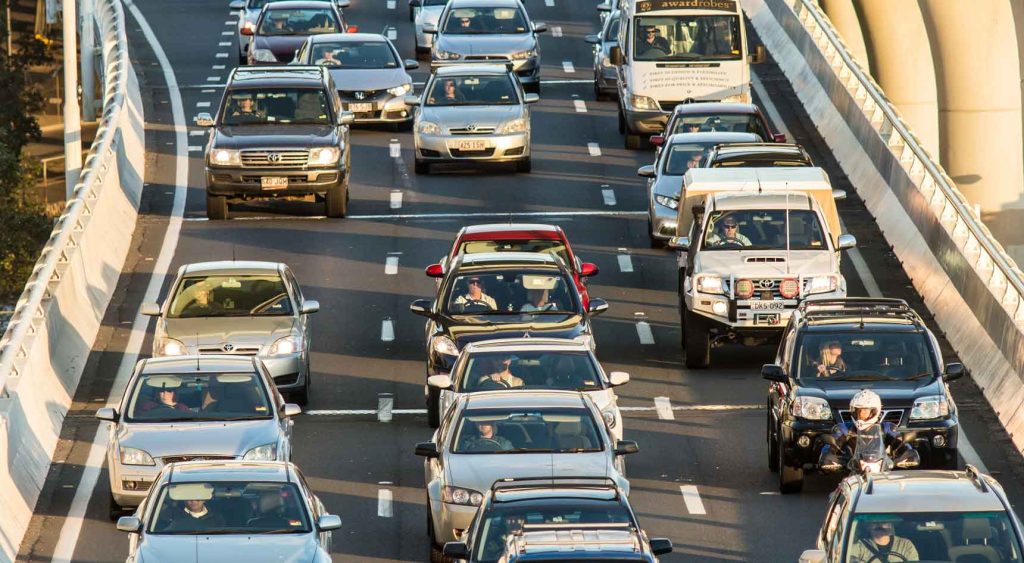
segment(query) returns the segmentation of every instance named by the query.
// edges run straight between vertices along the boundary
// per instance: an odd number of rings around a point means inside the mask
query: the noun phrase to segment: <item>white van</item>
[[[626,149],[639,149],[642,138],[662,131],[670,114],[676,105],[690,101],[751,102],[749,64],[760,57],[749,56],[742,9],[736,0],[621,0],[622,19],[617,46],[610,51],[610,60],[618,67],[620,108],[619,115],[619,130],[625,135]]]

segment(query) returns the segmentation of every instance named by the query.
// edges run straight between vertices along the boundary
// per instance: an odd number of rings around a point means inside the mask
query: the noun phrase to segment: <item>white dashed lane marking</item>
[[[602,195],[604,204],[608,206],[616,206],[617,202],[614,190],[610,189],[602,189]]]
[[[211,102],[207,101],[203,101],[201,102],[197,102],[196,105],[197,108],[208,108],[211,106]]]
[[[395,337],[394,329],[394,325],[392,320],[388,318],[382,321],[381,334],[381,341],[386,342],[390,342],[394,341]],[[375,411],[369,411],[372,412],[377,412]]]
[[[577,99],[572,101],[576,112],[581,113],[587,113],[587,109],[585,101]]]
[[[400,257],[398,253],[390,255],[386,257],[385,268],[385,275],[395,275],[398,273],[399,257]]]
[[[655,410],[660,420],[673,420],[675,419],[670,400],[667,396],[654,397]]]
[[[634,271],[633,264],[631,258],[626,249],[620,247],[619,251],[620,253],[617,257],[618,263],[620,270],[624,273],[630,273]]]
[[[192,136],[205,136],[207,131],[203,130],[192,130],[194,131],[189,131],[189,135]]]
[[[394,10],[396,7],[396,1],[394,0],[387,0],[386,5],[387,9],[390,10]]]
[[[390,489],[382,488],[378,490],[378,517],[387,518],[393,517],[393,493]],[[391,482],[381,482],[380,485],[391,485]]]
[[[391,209],[401,209],[403,200],[403,195],[402,191],[398,190],[393,190],[390,194],[390,202],[389,204]]]
[[[218,46],[225,47],[231,46],[233,44],[230,42],[220,42],[219,41]],[[228,32],[226,33],[230,33],[232,32]]]
[[[601,150],[599,144],[595,142],[588,142],[587,146],[590,156],[601,156]]]
[[[189,146],[188,147],[188,151],[191,152],[201,152],[204,148],[200,145],[191,145]]]
[[[223,70],[227,67],[224,65],[213,65],[211,68],[214,70]]]
[[[636,324],[636,329],[641,345],[652,345],[655,343],[652,330],[648,322],[646,321],[638,321]]]
[[[697,489],[696,485],[681,485],[680,488],[687,511],[692,515],[702,515],[706,514],[706,511]]]
[[[574,73],[575,69],[573,63],[570,61],[563,61],[562,65],[563,67],[564,72],[569,73]]]
[[[560,26],[553,26],[550,28],[551,36],[554,37],[562,37],[563,34],[562,29]]]

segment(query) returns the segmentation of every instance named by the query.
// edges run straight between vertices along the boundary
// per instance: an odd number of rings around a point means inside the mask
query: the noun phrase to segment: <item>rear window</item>
[[[704,132],[734,132],[755,133],[763,139],[769,138],[760,119],[755,114],[687,114],[679,116],[676,120],[672,131],[665,134]]]
[[[456,254],[470,254],[500,252],[548,253],[559,257],[567,267],[572,268],[573,266],[567,247],[561,240],[553,239],[506,240],[495,239],[497,240],[479,240],[462,242],[457,250]]]

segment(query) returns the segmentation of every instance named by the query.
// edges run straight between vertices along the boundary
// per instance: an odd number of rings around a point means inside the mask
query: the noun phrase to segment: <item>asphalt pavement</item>
[[[640,443],[640,453],[627,459],[632,503],[649,535],[671,538],[676,550],[663,561],[795,561],[803,549],[812,547],[834,480],[811,476],[802,495],[780,496],[765,457],[765,384],[758,375],[761,364],[773,360],[773,347],[715,349],[712,370],[692,371],[684,369],[677,309],[675,255],[648,245],[645,183],[635,175],[636,167],[652,162],[652,151],[626,151],[616,128],[615,102],[593,101],[590,47],[583,40],[599,23],[592,1],[526,0],[532,18],[558,30],[542,37],[544,85],[533,115],[533,174],[490,168],[459,169],[427,176],[413,176],[412,136],[379,128],[357,128],[353,133],[351,218],[324,220],[322,205],[313,203],[253,204],[232,208],[233,220],[213,223],[205,219],[201,152],[206,133],[189,126],[184,146],[175,134],[175,96],[179,94],[185,119],[216,106],[236,52],[234,18],[224,1],[182,0],[172,3],[141,0],[130,7],[146,18],[127,17],[130,45],[144,94],[148,133],[147,185],[132,252],[80,387],[19,560],[123,561],[128,539],[107,520],[108,481],[104,470],[93,490],[82,482],[98,426],[90,414],[107,401],[121,362],[132,357],[130,330],[159,258],[165,236],[178,236],[170,271],[185,263],[228,258],[282,261],[292,265],[307,297],[320,300],[312,344],[313,388],[308,411],[365,411],[375,409],[379,393],[393,393],[396,409],[423,409],[424,356],[423,321],[407,311],[411,300],[432,295],[434,284],[422,271],[446,251],[455,232],[465,224],[509,220],[557,223],[565,229],[579,255],[602,270],[591,282],[590,295],[607,299],[612,308],[594,322],[598,356],[607,371],[629,371],[633,380],[619,391],[620,405],[639,408],[625,413],[625,435]],[[331,512],[341,515],[344,527],[334,535],[335,561],[425,561],[428,553],[422,465],[412,446],[430,437],[425,414],[396,414],[391,423],[378,422],[372,414],[304,414],[296,421],[294,459]],[[904,297],[924,310],[873,221],[848,185],[776,68],[769,62],[756,70],[783,124],[852,196],[839,207],[845,223],[861,242],[862,268],[887,295]],[[986,466],[1004,481],[1014,502],[1024,498],[1018,485],[1020,457],[993,423],[993,415],[971,382],[954,384],[965,428]],[[402,55],[413,58],[413,37],[405,0],[353,0],[346,17],[365,32],[394,28]],[[174,72],[178,88],[171,88],[145,30],[148,24]],[[843,260],[851,295],[867,295],[866,285],[850,260]],[[182,222],[168,221],[178,189],[188,194]],[[188,158],[187,186],[176,187],[176,164]],[[672,413],[654,410],[655,397],[666,397]],[[393,138],[401,144],[401,158],[388,156]],[[386,258],[398,256],[398,271],[385,270]],[[385,322],[390,321],[394,339],[386,339]],[[681,492],[693,485],[698,500]],[[141,353],[150,350],[148,334]]]

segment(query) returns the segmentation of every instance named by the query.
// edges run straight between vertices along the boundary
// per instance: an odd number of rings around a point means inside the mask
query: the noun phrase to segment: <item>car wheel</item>
[[[207,210],[207,216],[209,220],[226,220],[228,217],[228,211],[227,198],[224,196],[213,196],[208,193],[206,198]]]
[[[649,215],[648,220],[648,226],[647,233],[648,231],[649,242],[650,248],[659,249],[664,247],[664,242],[654,236],[653,224]]]
[[[931,457],[931,465],[934,469],[947,470],[957,470],[959,467],[959,458],[957,450],[953,450],[937,451],[933,450]]]
[[[787,464],[784,455],[784,451],[780,443],[777,449],[778,453],[779,479],[779,489],[780,493],[785,494],[798,493],[802,491],[804,476],[804,472],[802,467],[794,467]]]
[[[125,513],[125,510],[117,503],[112,494],[109,496],[108,517],[110,521],[115,522]]]
[[[778,440],[773,438],[771,430],[772,429],[771,410],[771,406],[769,402],[768,407],[768,413],[766,416],[766,429],[768,449],[768,467],[771,472],[778,472],[779,468]]]
[[[684,315],[685,319],[683,331],[685,341],[683,346],[686,350],[686,357],[685,364],[688,369],[703,369],[708,367],[710,363],[711,348],[710,335],[707,328],[698,316],[685,310]]]
[[[309,392],[311,384],[310,375],[311,377],[311,373],[307,368],[304,384],[301,390],[294,392],[291,396],[292,401],[299,406],[304,407],[308,404]]]
[[[626,130],[625,117],[620,106],[618,113],[618,132],[621,134],[625,134]]]
[[[331,218],[342,218],[346,216],[348,199],[347,196],[348,191],[347,180],[340,185],[332,188],[326,193],[325,203],[326,215]]]
[[[530,173],[532,170],[532,161],[530,157],[525,158],[516,162],[516,171],[520,173]]]
[[[420,175],[430,175],[430,165],[428,162],[417,159],[415,162],[414,169],[415,174]]]
[[[438,428],[440,421],[440,390],[439,390],[431,386],[428,390],[427,404],[428,424],[431,428]]]
[[[627,150],[638,150],[641,148],[642,140],[640,135],[633,134],[626,131],[624,145]]]

